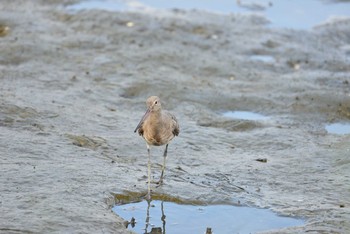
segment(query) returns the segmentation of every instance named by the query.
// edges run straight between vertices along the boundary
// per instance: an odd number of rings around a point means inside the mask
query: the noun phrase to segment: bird
[[[146,101],[147,109],[136,128],[135,127],[134,134],[138,131],[139,135],[143,137],[146,142],[148,155],[148,199],[151,200],[151,191],[150,187],[151,179],[151,155],[150,150],[151,146],[161,146],[165,145],[163,156],[163,162],[161,174],[159,182],[156,183],[160,185],[163,184],[163,180],[165,168],[168,146],[169,142],[176,136],[178,136],[180,131],[179,124],[175,116],[166,110],[162,110],[161,102],[159,97],[155,96],[150,96]]]

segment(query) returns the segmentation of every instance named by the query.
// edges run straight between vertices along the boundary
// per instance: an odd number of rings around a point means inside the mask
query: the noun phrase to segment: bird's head
[[[155,96],[152,96],[148,98],[146,102],[148,109],[151,112],[156,112],[161,110],[161,103],[159,97]]]

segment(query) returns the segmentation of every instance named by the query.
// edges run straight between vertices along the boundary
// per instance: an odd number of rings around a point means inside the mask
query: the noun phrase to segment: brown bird
[[[137,126],[134,132],[138,131],[139,135],[141,135],[145,140],[147,145],[148,157],[148,199],[151,199],[150,191],[151,175],[151,163],[150,146],[158,146],[165,145],[165,148],[163,156],[163,162],[161,175],[158,184],[162,184],[164,175],[167,152],[169,142],[176,136],[178,136],[179,132],[179,125],[177,120],[175,116],[161,108],[161,103],[159,97],[155,96],[150,96],[146,102],[147,106],[147,110]]]

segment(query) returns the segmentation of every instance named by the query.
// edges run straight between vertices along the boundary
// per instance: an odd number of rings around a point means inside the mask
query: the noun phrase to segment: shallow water
[[[250,59],[254,61],[260,61],[266,63],[274,63],[276,61],[275,58],[269,55],[254,55],[250,56]]]
[[[175,8],[188,10],[195,9],[204,10],[228,14],[229,13],[256,13],[261,14],[271,21],[271,26],[298,29],[309,29],[316,25],[323,23],[333,17],[350,17],[350,4],[345,2],[333,1],[307,0],[309,1],[299,0],[290,1],[286,0],[274,0],[252,1],[242,0],[238,1],[220,0],[216,1],[202,0],[180,1],[144,0],[139,1],[123,0],[87,0],[68,7],[71,10],[96,9],[100,9],[112,11],[142,9],[140,10],[155,9],[171,9]],[[312,13],[309,12],[312,8]]]
[[[279,216],[271,211],[266,209],[261,209],[228,205],[215,205],[203,206],[178,204],[171,202],[164,202],[156,199],[149,204],[145,201],[123,205],[118,205],[113,208],[113,211],[124,219],[128,221],[135,217],[136,225],[129,224],[128,228],[138,233],[149,233],[153,228],[153,231],[162,229],[162,233],[204,233],[209,226],[214,233],[254,233],[259,231],[263,231],[294,226],[303,225],[304,221],[296,218]]]
[[[346,134],[350,134],[350,124],[338,123],[332,123],[334,124],[329,124],[325,126],[325,128],[328,133],[335,134],[342,134],[340,135]]]
[[[223,113],[223,116],[229,118],[237,119],[248,120],[253,120],[257,121],[262,120],[266,120],[270,118],[268,117],[254,112],[244,111],[230,111]]]

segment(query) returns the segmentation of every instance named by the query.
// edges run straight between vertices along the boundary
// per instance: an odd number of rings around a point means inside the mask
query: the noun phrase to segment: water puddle
[[[157,196],[152,198],[155,199],[150,202],[142,200],[133,203],[128,199],[128,203],[114,206],[112,210],[126,221],[125,225],[128,229],[138,233],[205,233],[207,228],[211,228],[213,233],[219,233],[223,234],[227,233],[251,233],[295,226],[303,225],[304,221],[300,219],[290,217],[280,216],[267,209],[260,209],[247,207],[228,205],[202,205],[189,202],[184,202],[177,198],[169,199],[167,195],[163,195],[164,200],[157,199]],[[127,197],[125,194],[121,196]],[[158,198],[162,197],[158,194]]]
[[[223,113],[223,116],[229,118],[237,119],[248,120],[252,120],[256,121],[263,120],[267,120],[270,118],[268,117],[257,113],[246,111],[230,111]]]
[[[256,61],[260,61],[266,63],[274,63],[276,61],[274,57],[269,55],[251,55],[250,58],[251,60]]]
[[[338,134],[342,135],[346,134],[350,134],[350,124],[336,123],[332,123],[334,124],[329,124],[325,126],[326,131],[329,133],[334,134]]]
[[[261,14],[271,21],[271,26],[299,29],[309,29],[318,24],[328,21],[332,18],[346,17],[350,17],[350,6],[349,2],[336,0],[332,1],[310,0],[295,0],[291,1],[287,0],[242,0],[238,1],[226,0],[209,1],[197,0],[186,1],[176,0],[171,1],[149,0],[85,0],[73,5],[68,6],[67,9],[76,11],[80,10],[99,9],[113,11],[141,9],[141,10],[150,9],[183,9],[187,10],[196,9],[228,14],[233,13],[247,14],[254,13]],[[311,16],[310,9],[313,9]]]
[[[117,0],[85,0],[72,5],[67,6],[68,11],[69,10],[75,11],[84,10],[95,10],[93,9],[112,11],[116,11],[129,10],[129,9],[125,1]]]

